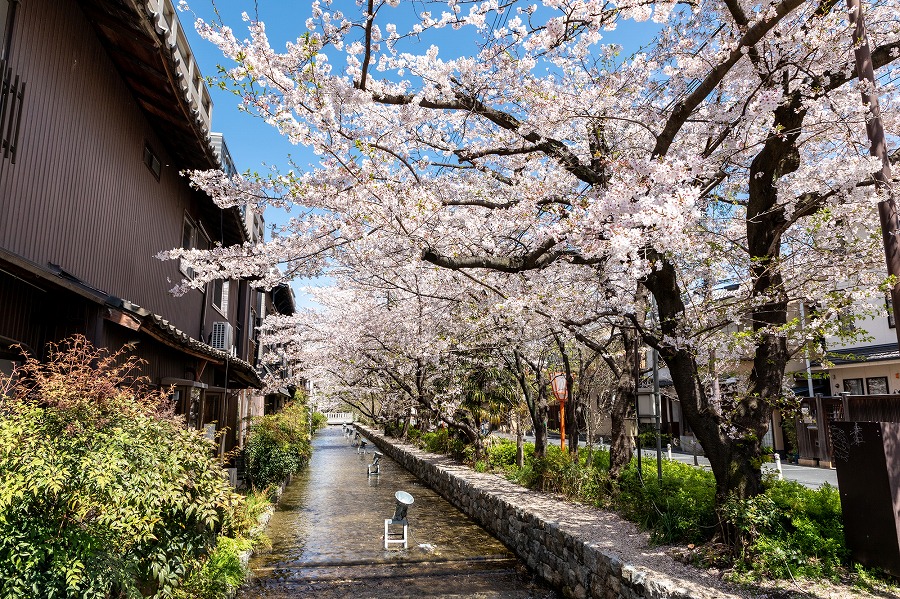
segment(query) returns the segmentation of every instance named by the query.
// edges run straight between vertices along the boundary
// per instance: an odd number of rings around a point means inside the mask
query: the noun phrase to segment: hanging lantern
[[[564,407],[565,403],[568,398],[567,379],[565,373],[557,372],[552,375],[551,380],[551,388],[554,396],[559,401],[560,411],[560,444],[561,450],[565,451],[565,411]]]
[[[565,373],[559,372],[553,375],[551,379],[551,386],[554,396],[560,403],[564,403],[568,398],[567,380]]]

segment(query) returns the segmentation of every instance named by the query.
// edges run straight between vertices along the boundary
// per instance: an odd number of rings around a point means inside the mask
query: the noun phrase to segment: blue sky
[[[223,134],[238,170],[263,172],[269,165],[288,170],[288,156],[292,157],[297,165],[304,166],[315,161],[315,155],[304,147],[292,145],[272,127],[257,118],[239,111],[237,98],[229,92],[213,86],[210,90],[213,102],[212,129]],[[300,0],[215,0],[215,5],[226,24],[230,25],[239,39],[246,38],[246,24],[241,19],[241,12],[247,12],[252,18],[257,10],[260,19],[265,23],[270,42],[276,51],[283,49],[286,42],[296,40],[305,30],[305,21],[310,15],[310,2]],[[179,16],[201,71],[205,77],[216,76],[217,65],[232,66],[216,47],[201,38],[194,29],[194,14],[179,11]],[[605,35],[604,41],[623,45],[624,57],[635,51],[659,29],[654,23],[623,22],[616,30]],[[468,34],[447,28],[422,45],[422,53],[430,43],[439,43],[442,56],[465,55]],[[190,8],[198,16],[208,21],[216,20],[212,0],[189,0]],[[402,26],[404,10],[408,15],[411,6],[421,7],[421,3],[401,0],[401,6],[395,9],[387,7],[390,12],[384,22],[393,21]],[[347,14],[357,14],[359,8],[353,0],[336,0],[331,8],[343,10]],[[306,282],[295,282],[294,286],[299,306],[315,305],[299,290]],[[285,218],[283,213],[270,209],[265,214],[267,224],[280,222]]]

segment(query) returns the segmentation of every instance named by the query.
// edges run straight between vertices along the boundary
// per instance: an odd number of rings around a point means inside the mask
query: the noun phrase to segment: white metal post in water
[[[408,549],[408,533],[407,510],[414,502],[413,496],[406,492],[398,490],[395,494],[396,504],[395,511],[392,517],[384,520],[384,549],[387,550],[390,544],[403,544],[404,549]],[[402,538],[391,538],[390,528],[391,524],[397,526],[402,525],[403,529]]]
[[[401,523],[395,523],[398,524],[402,524],[403,531],[402,534],[402,538],[392,539],[390,536],[389,527],[396,522],[389,518],[384,520],[384,550],[388,549],[389,544],[403,544],[404,549],[408,549],[408,525],[405,520]]]

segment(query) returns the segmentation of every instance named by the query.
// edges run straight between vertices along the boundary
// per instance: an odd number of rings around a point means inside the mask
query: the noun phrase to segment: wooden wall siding
[[[0,159],[0,245],[41,265],[51,261],[98,289],[134,302],[161,315],[194,338],[200,337],[201,292],[194,291],[178,299],[167,293],[181,278],[176,262],[163,262],[152,257],[159,251],[179,246],[185,209],[194,214],[197,198],[172,164],[163,144],[154,134],[75,1],[71,0],[30,0],[19,5],[13,36],[11,66],[28,84],[28,95],[24,110],[16,165]],[[164,165],[158,182],[142,161],[144,141],[148,140]]]
[[[900,422],[900,395],[872,395],[868,396],[849,396],[849,406],[850,420],[857,421],[888,422]]]

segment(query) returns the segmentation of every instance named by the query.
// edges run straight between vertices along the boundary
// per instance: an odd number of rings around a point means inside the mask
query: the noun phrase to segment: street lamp
[[[565,403],[568,398],[567,380],[566,373],[558,372],[551,377],[551,388],[554,396],[559,401],[560,409],[560,422],[561,448],[565,452],[565,420],[564,411]]]

